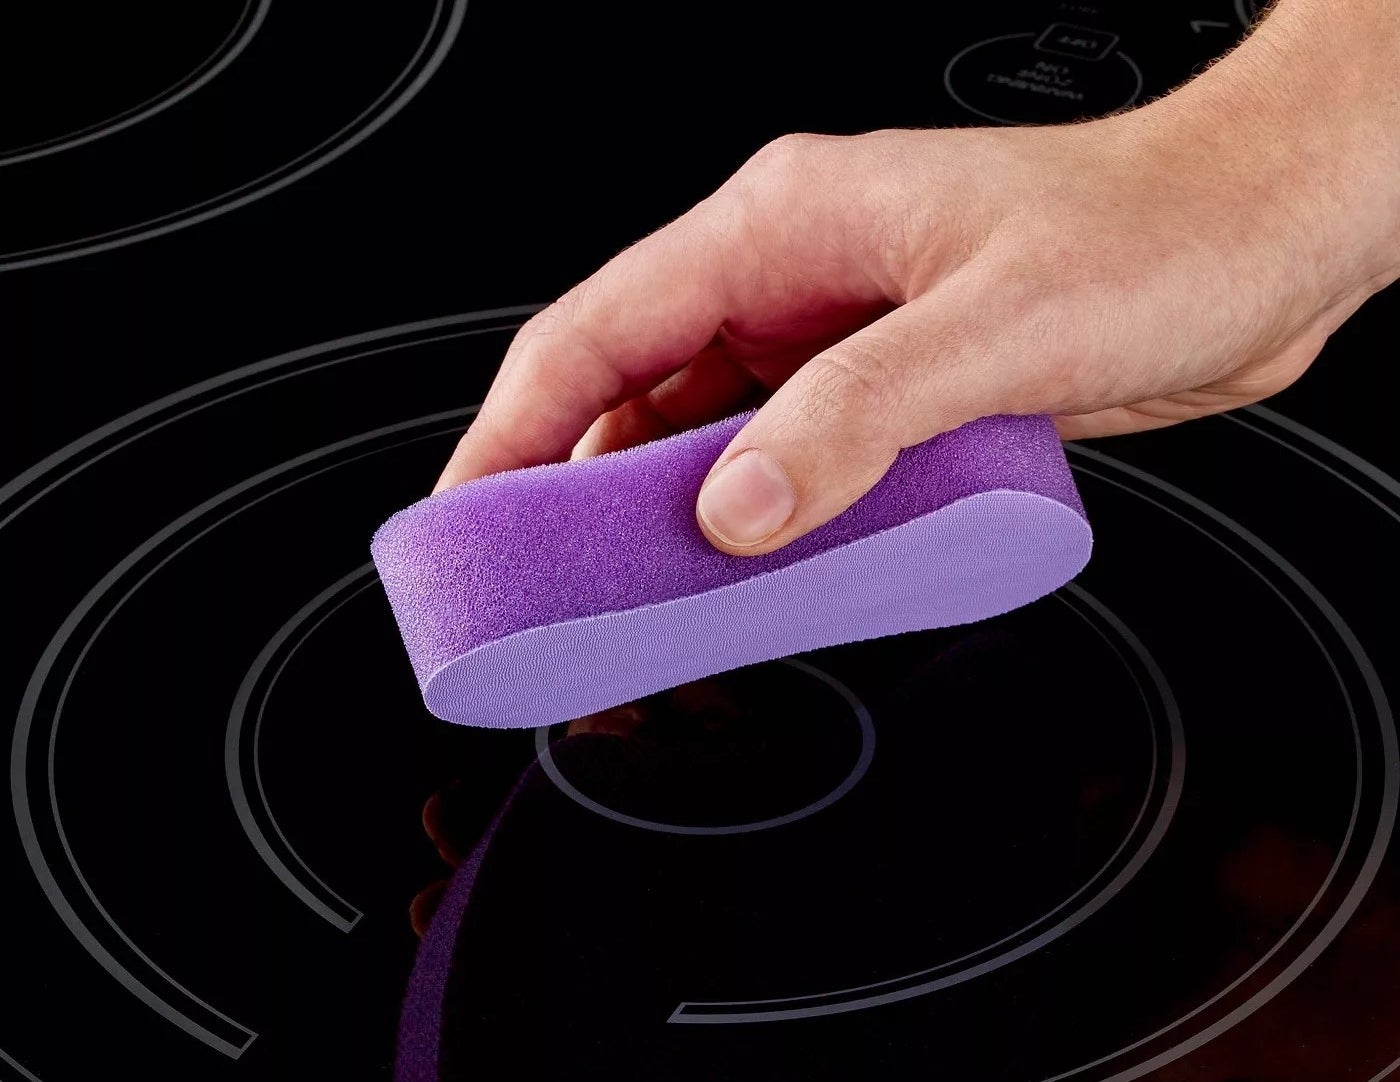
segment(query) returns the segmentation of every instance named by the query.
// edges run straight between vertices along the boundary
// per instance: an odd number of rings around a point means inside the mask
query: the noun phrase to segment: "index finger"
[[[678,219],[630,247],[526,323],[516,335],[480,411],[455,450],[434,491],[500,471],[564,459],[594,421],[615,406],[655,386],[709,344],[725,321],[752,258],[714,196]]]

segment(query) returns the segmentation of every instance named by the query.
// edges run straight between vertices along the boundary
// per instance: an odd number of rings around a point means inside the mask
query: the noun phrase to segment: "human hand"
[[[1066,439],[1112,434],[1164,425],[1253,402],[1285,388],[1311,364],[1329,334],[1371,294],[1396,276],[1394,153],[1374,141],[1357,157],[1374,108],[1353,99],[1281,94],[1271,80],[1293,28],[1277,13],[1237,52],[1182,90],[1132,112],[1062,127],[877,132],[854,137],[788,136],[764,148],[709,199],[623,253],[529,322],[516,336],[484,404],[439,483],[439,489],[496,471],[623,448],[729,414],[771,395],[719,458],[700,492],[696,518],[713,545],[733,554],[769,553],[839,514],[879,480],[900,450],[987,413],[1051,413]]]

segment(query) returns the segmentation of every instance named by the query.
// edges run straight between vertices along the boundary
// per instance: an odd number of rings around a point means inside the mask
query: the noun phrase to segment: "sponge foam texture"
[[[1072,579],[1088,560],[1092,536],[1055,430],[1047,417],[989,416],[905,450],[874,488],[835,519],[770,555],[737,558],[712,548],[695,522],[695,498],[710,467],[751,414],[742,415],[611,455],[496,474],[426,498],[393,516],[373,537],[372,552],[429,710],[448,721],[495,727],[536,726],[566,720],[715,672],[841,642],[977,620],[1028,603]]]

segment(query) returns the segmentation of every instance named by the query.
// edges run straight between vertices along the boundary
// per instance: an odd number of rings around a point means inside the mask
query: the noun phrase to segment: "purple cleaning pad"
[[[371,550],[429,710],[447,721],[490,727],[534,727],[571,719],[721,671],[843,642],[975,621],[1024,605],[1073,579],[1088,560],[1093,538],[1053,423],[1045,417],[995,416],[975,421],[903,451],[880,482],[840,516],[776,552],[748,558],[721,553],[708,543],[695,521],[695,497],[712,464],[752,414],[743,414],[659,441],[598,457],[495,474],[431,496],[394,515],[375,534]]]

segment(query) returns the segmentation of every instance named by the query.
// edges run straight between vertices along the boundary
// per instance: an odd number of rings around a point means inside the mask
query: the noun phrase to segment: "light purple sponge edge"
[[[634,448],[589,459],[503,472],[426,498],[391,517],[375,534],[371,550],[429,710],[447,721],[490,727],[533,727],[567,720],[717,672],[838,643],[979,620],[1026,604],[1073,579],[1088,560],[1093,538],[1055,429],[1045,417],[996,416],[980,419],[901,452],[881,482],[837,518],[769,556],[739,557],[723,554],[708,544],[693,517],[703,477],[751,413]]]

